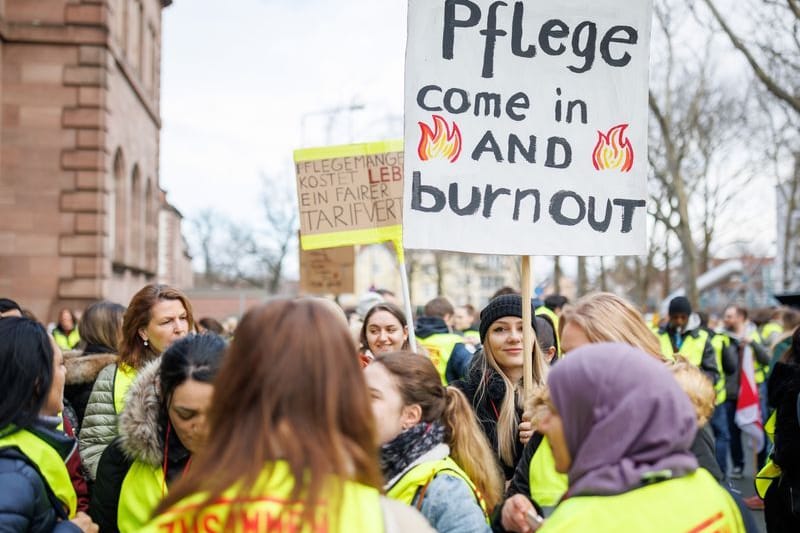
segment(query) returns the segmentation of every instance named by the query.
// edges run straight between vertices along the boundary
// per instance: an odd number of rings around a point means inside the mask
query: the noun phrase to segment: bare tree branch
[[[779,84],[773,77],[769,75],[744,42],[731,28],[726,21],[717,8],[713,0],[703,0],[710,10],[712,14],[728,37],[735,48],[741,52],[751,67],[756,76],[773,95],[780,100],[788,104],[795,112],[800,113],[800,98],[793,95],[782,87]],[[789,5],[796,14],[797,3],[793,0],[789,0]]]

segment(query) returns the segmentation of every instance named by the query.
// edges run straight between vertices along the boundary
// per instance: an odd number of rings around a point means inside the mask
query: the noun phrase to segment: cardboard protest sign
[[[399,245],[402,233],[403,163],[402,141],[380,142],[298,150],[294,152],[301,231],[301,247],[306,250],[393,241]]]
[[[300,250],[300,288],[302,292],[314,294],[341,294],[354,292],[355,260],[355,250],[353,246],[312,250]]]
[[[648,70],[652,0],[621,3],[617,0],[563,0],[547,2],[499,2],[487,0],[409,0],[405,88],[405,183],[403,205],[405,247],[509,255],[621,255],[646,253]]]

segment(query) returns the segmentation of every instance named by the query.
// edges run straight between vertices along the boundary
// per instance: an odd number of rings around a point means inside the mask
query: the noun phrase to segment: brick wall
[[[159,133],[160,34],[162,1],[154,0],[7,0],[0,3],[0,213],[0,295],[14,298],[45,321],[52,320],[60,306],[81,307],[98,298],[109,298],[124,303],[146,282],[155,279],[160,192],[158,169]]]

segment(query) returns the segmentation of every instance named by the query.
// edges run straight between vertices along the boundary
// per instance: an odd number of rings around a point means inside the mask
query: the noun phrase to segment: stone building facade
[[[104,297],[124,304],[144,283],[159,280],[172,282],[169,273],[159,273],[159,220],[165,219],[162,213],[171,209],[159,184],[161,14],[172,0],[5,0],[0,3],[0,259],[0,295],[16,299],[44,321],[52,320],[60,306],[79,308]],[[187,261],[184,249],[172,255]],[[173,264],[173,271],[186,270]]]

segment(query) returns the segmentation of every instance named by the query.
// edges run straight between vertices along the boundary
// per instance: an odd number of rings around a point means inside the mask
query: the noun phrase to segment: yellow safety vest
[[[309,524],[302,520],[302,503],[290,500],[295,483],[287,463],[283,461],[278,461],[263,470],[252,490],[242,495],[235,486],[225,491],[221,497],[206,505],[200,506],[205,498],[205,494],[195,494],[183,500],[157,517],[140,531],[150,533],[177,533],[195,531],[207,533],[242,533],[246,532],[273,533],[285,532],[306,533],[326,532],[331,533],[367,532],[383,533],[384,529],[384,519],[378,490],[355,482],[332,482],[328,497],[320,501],[315,517],[315,523]],[[340,504],[338,510],[325,507],[331,496]]]
[[[124,364],[118,364],[115,371],[113,390],[114,405],[116,413],[119,415],[122,411],[125,405],[126,395],[138,373],[136,369]]]
[[[135,461],[128,471],[122,483],[119,495],[117,517],[117,523],[120,533],[137,532],[149,521],[152,513],[166,494],[166,485],[162,468],[145,464],[140,461]]]
[[[386,493],[388,497],[404,503],[408,505],[412,505],[418,493],[432,482],[434,478],[440,474],[453,475],[461,479],[469,486],[482,510],[488,525],[490,521],[486,503],[479,491],[469,477],[450,456],[443,459],[424,462],[413,467],[394,484]],[[417,503],[417,507],[421,509],[421,501]]]
[[[720,405],[725,402],[727,397],[726,388],[726,377],[723,368],[723,351],[729,346],[730,340],[726,335],[720,334],[715,334],[710,340],[715,352],[717,365],[719,372],[719,378],[716,384],[715,382],[716,400],[716,405]]]
[[[696,337],[692,334],[686,335],[678,353],[686,358],[689,362],[698,367],[701,366],[704,349],[709,336],[705,330],[699,330]],[[665,356],[670,357],[674,356],[674,351],[669,332],[665,331],[658,334],[662,352]]]
[[[758,361],[754,352],[753,357],[755,380],[757,384],[763,383],[766,379],[769,366],[763,364]],[[762,343],[763,341],[759,334],[756,332],[751,333],[751,339],[755,342]]]
[[[62,504],[66,513],[70,519],[75,517],[77,506],[77,496],[73,486],[64,460],[54,448],[32,432],[22,429],[18,429],[12,433],[0,438],[0,448],[16,448],[32,462],[38,469],[50,490]]]
[[[448,384],[446,378],[446,369],[453,350],[456,344],[463,343],[462,337],[458,335],[449,333],[436,333],[424,338],[418,338],[417,340],[426,350],[430,359],[436,368],[444,385]]]
[[[762,469],[757,474],[754,481],[757,494],[764,500],[767,491],[772,482],[777,479],[782,475],[782,471],[780,467],[773,462],[772,456],[770,456]],[[764,430],[770,441],[774,443],[774,437],[777,414],[777,409],[769,417],[764,426]]]
[[[556,313],[545,306],[541,306],[535,309],[535,315],[545,315],[551,319],[553,325],[556,341],[558,345],[558,351],[557,355],[561,355],[561,345],[559,331],[559,318]]]
[[[480,342],[480,334],[478,330],[470,329],[469,329],[462,332],[464,338],[469,339],[471,339]]]
[[[745,529],[740,513],[733,499],[705,469],[698,469],[693,473],[682,477],[655,483],[616,496],[580,496],[568,498],[561,503],[539,531],[540,533],[575,532],[615,533],[622,532],[674,533],[678,532],[707,533],[717,532],[732,533],[744,533]]]
[[[773,335],[780,335],[784,331],[783,327],[779,324],[774,322],[767,322],[761,329],[760,335],[764,340],[768,339]]]
[[[531,499],[543,507],[553,507],[558,503],[568,487],[568,478],[566,474],[562,474],[556,471],[554,458],[547,438],[544,437],[531,458],[529,465],[529,486]]]
[[[63,350],[72,350],[80,343],[81,339],[79,334],[78,327],[72,329],[68,335],[66,335],[59,329],[54,329],[52,335],[57,345]]]

